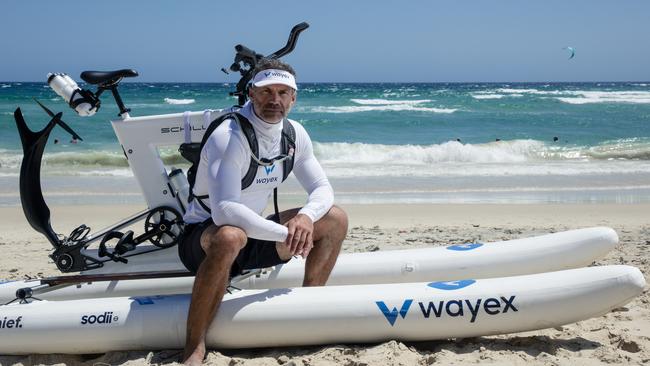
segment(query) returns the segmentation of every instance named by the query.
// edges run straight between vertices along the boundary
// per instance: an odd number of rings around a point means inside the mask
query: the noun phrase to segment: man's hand
[[[306,258],[313,247],[313,241],[312,237],[313,231],[313,222],[309,217],[303,214],[298,214],[284,224],[288,229],[288,234],[284,243],[289,249],[291,255],[299,255]]]

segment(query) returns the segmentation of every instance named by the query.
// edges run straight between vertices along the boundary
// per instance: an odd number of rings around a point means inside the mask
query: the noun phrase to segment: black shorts
[[[240,251],[231,268],[230,276],[233,277],[242,273],[246,270],[271,267],[280,264],[288,262],[290,260],[282,260],[277,253],[275,242],[249,238],[244,248]],[[213,222],[211,217],[203,222],[192,224],[187,224],[178,246],[179,257],[186,268],[193,273],[196,273],[200,264],[205,257],[205,253],[201,247],[200,240],[203,231],[209,227]]]

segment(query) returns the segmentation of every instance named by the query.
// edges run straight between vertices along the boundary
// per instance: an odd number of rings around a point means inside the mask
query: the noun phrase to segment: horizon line
[[[650,80],[602,80],[564,81],[560,80],[550,81],[509,81],[504,81],[306,81],[298,82],[297,85],[304,84],[468,84],[477,83],[481,84],[525,83],[650,83]],[[146,81],[124,80],[119,83],[127,83],[131,84],[142,83],[172,84],[176,83],[197,84],[236,84],[238,81]],[[0,80],[0,83],[42,83],[47,84],[47,81],[16,81]],[[77,82],[79,83],[88,84],[82,81]]]

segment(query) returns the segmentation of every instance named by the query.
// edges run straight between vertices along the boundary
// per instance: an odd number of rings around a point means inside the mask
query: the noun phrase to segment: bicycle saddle
[[[81,73],[80,77],[86,82],[93,85],[98,84],[111,84],[120,79],[124,77],[134,77],[138,76],[138,72],[132,69],[121,69],[123,70],[109,71],[85,71]]]

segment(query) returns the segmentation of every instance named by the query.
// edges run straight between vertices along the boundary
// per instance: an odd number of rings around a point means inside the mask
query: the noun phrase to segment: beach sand
[[[650,364],[650,297],[647,291],[625,306],[600,317],[557,328],[515,334],[429,342],[401,342],[393,341],[377,344],[344,344],[303,347],[210,351],[205,363],[212,365],[366,365],[489,364],[566,365],[619,364]],[[525,205],[481,205],[344,205],[350,217],[350,231],[343,250],[349,252],[385,250],[437,246],[455,243],[504,240],[592,226],[609,226],[616,230],[621,240],[617,248],[595,264],[626,264],[638,267],[647,278],[650,273],[650,205],[643,204]],[[41,235],[32,230],[26,222],[20,207],[0,207],[0,247],[2,254],[0,261],[0,279],[24,279],[60,274],[47,256],[51,248]],[[111,352],[99,355],[56,355],[0,356],[0,365],[21,364],[62,364],[119,365],[170,364],[180,361],[180,350],[153,350],[149,352]],[[85,223],[97,230],[144,208],[124,205],[104,206],[69,206],[52,209],[53,225],[56,231],[67,233],[79,223]]]

